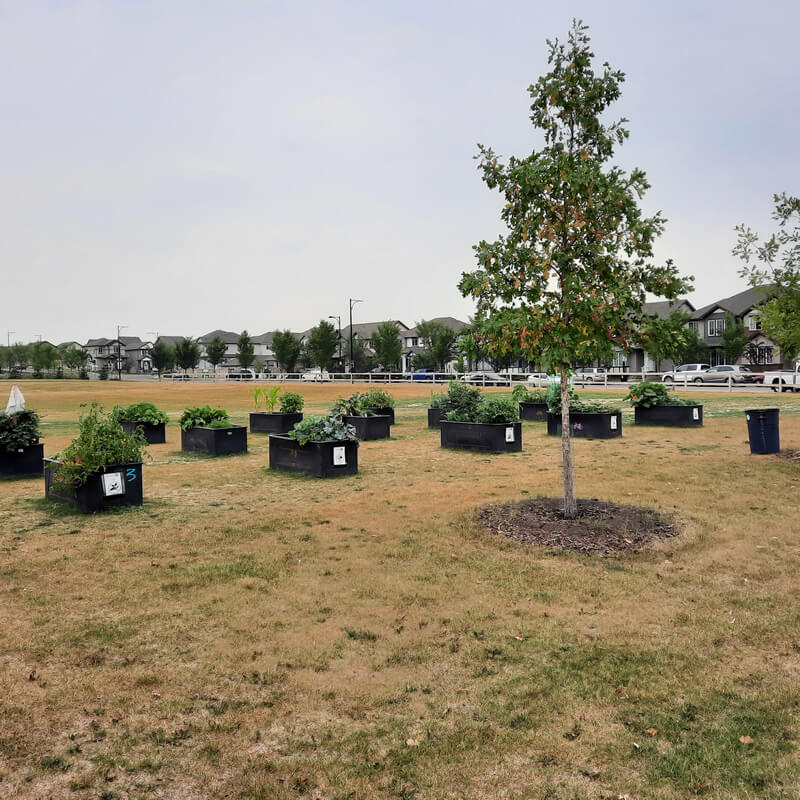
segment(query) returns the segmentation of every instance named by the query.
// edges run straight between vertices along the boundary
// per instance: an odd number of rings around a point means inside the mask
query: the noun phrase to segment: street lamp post
[[[363,300],[349,298],[349,352],[350,372],[353,371],[353,329],[352,314],[353,306],[357,303],[363,302]]]
[[[17,332],[11,331],[7,331],[7,345],[10,349],[10,336],[16,333]]]
[[[117,324],[117,362],[118,380],[122,381],[121,380],[121,353],[120,330],[129,326],[125,325],[121,325]]]
[[[342,353],[341,328],[341,315],[329,315],[327,319],[337,319],[338,339],[338,353],[339,365],[341,369]]]

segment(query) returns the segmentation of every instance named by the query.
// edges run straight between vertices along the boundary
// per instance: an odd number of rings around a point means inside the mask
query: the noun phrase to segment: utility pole
[[[350,367],[349,371],[353,372],[353,327],[352,315],[353,307],[356,303],[365,302],[362,300],[349,298],[349,357]]]
[[[11,331],[7,331],[7,345],[10,349],[10,336],[16,333],[17,332]]]
[[[129,326],[125,325],[121,325],[117,324],[117,362],[118,380],[122,381],[121,380],[121,351],[120,330]]]
[[[337,319],[338,337],[338,355],[340,370],[342,366],[342,348],[341,325],[341,315],[329,315],[328,318],[331,319]]]

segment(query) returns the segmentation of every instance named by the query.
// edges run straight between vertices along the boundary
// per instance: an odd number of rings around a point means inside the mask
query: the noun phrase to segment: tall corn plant
[[[669,260],[663,265],[652,264],[654,240],[661,234],[665,223],[660,213],[645,218],[638,205],[649,184],[640,168],[627,173],[611,163],[615,148],[627,138],[626,121],[606,122],[604,113],[619,96],[624,74],[605,65],[596,73],[586,25],[574,20],[566,42],[548,41],[550,71],[529,88],[532,123],[542,134],[543,146],[525,158],[510,157],[504,166],[491,148],[479,145],[479,169],[486,186],[503,194],[506,201],[501,215],[509,231],[492,242],[482,241],[474,247],[479,268],[463,275],[459,285],[462,294],[476,299],[484,344],[490,353],[505,353],[516,348],[560,372],[564,513],[567,518],[577,516],[569,419],[568,374],[572,363],[586,363],[608,354],[614,344],[626,349],[633,344],[647,292],[670,300],[691,289]]]

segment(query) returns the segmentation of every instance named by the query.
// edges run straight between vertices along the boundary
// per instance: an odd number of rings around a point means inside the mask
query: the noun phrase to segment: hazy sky
[[[473,157],[479,141],[504,154],[527,154],[541,143],[529,120],[527,87],[546,70],[546,38],[565,37],[573,15],[589,24],[598,66],[605,60],[628,75],[616,113],[628,117],[631,136],[618,155],[624,167],[642,166],[653,186],[643,204],[649,212],[660,208],[670,223],[657,251],[696,278],[692,300],[699,306],[746,288],[730,252],[737,222],[769,231],[773,192],[800,192],[799,4],[797,0],[601,2],[416,2],[96,0],[92,2],[0,0],[0,256],[3,296],[0,306],[0,339],[60,341],[114,335],[120,323],[128,335],[199,335],[217,327],[258,334],[278,328],[305,329],[328,315],[347,317],[349,296],[366,301],[355,306],[354,321],[400,318],[407,324],[442,314],[465,318],[473,309],[456,288],[461,271],[474,268],[472,244],[500,233],[499,200],[480,180]]]

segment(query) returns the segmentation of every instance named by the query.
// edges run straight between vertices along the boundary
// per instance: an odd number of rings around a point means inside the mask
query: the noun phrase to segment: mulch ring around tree
[[[657,540],[672,538],[680,534],[679,523],[675,518],[649,509],[617,504],[596,499],[581,499],[577,500],[578,516],[574,519],[563,518],[563,498],[536,498],[514,503],[487,506],[477,512],[477,519],[491,531],[518,541],[543,547],[575,551],[587,554],[608,554],[626,551],[637,551]]]

